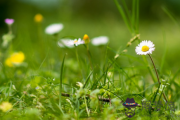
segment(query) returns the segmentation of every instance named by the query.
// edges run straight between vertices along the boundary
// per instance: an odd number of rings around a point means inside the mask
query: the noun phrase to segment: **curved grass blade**
[[[93,72],[93,70],[92,70],[86,79],[85,83],[83,87],[84,89],[87,83],[88,83],[89,79]]]
[[[114,0],[115,3],[124,21],[130,32],[131,34],[132,32],[132,28],[131,30],[130,24],[126,16],[122,7],[118,2],[117,0]]]
[[[63,59],[60,72],[60,79],[59,92],[59,108],[63,114],[64,114],[64,113],[61,107],[61,99],[62,85],[63,73],[64,67],[64,63],[66,55],[66,53],[63,58]]]

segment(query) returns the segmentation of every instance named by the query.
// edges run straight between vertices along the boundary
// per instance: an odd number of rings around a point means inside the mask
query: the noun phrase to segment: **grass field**
[[[113,5],[117,14],[111,11],[100,14],[93,12],[90,14],[74,12],[70,5],[53,10],[37,10],[29,4],[18,2],[11,8],[12,12],[9,16],[15,20],[12,24],[7,22],[1,21],[2,28],[0,28],[1,43],[0,52],[0,119],[5,120],[17,119],[20,120],[32,119],[36,120],[73,120],[77,119],[108,120],[115,119],[120,120],[129,119],[142,120],[159,119],[176,120],[180,119],[180,100],[179,96],[180,84],[179,78],[180,66],[179,60],[180,42],[180,25],[178,16],[174,16],[172,12],[165,7],[160,7],[159,18],[142,18],[140,13],[139,6],[141,1],[135,0],[130,2],[131,6],[128,6],[129,12],[126,8],[126,4],[122,4],[122,1],[115,0],[109,5]],[[153,42],[155,50],[147,55],[138,55],[135,50],[138,45],[145,40],[149,40]],[[98,45],[93,43],[94,38],[99,36],[107,36],[109,41]],[[50,33],[46,32],[48,26],[57,23],[63,26],[62,30],[59,26],[50,29]],[[137,103],[134,107],[126,107],[128,102],[132,104]],[[63,39],[72,39],[67,43],[63,43]],[[133,103],[129,102],[127,98],[134,99]],[[80,38],[82,43],[74,40]],[[131,114],[126,112],[131,110]],[[40,13],[38,17],[34,16]]]

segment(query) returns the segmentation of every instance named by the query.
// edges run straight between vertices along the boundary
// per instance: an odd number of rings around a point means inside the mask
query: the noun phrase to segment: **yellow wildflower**
[[[7,112],[9,110],[13,108],[11,107],[13,107],[11,103],[7,102],[3,102],[0,106],[0,108],[3,112]]]
[[[36,14],[34,18],[35,22],[42,22],[43,18],[44,17],[40,14]]]
[[[89,37],[86,33],[83,37],[83,39],[86,45],[87,44],[91,41],[90,40]]]
[[[5,64],[10,67],[13,67],[14,65],[18,65],[22,63],[24,61],[25,57],[23,52],[15,52],[17,53],[13,53],[10,57],[5,60]]]

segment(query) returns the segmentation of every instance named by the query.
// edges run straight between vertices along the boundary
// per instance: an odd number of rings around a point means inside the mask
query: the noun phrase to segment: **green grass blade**
[[[115,3],[124,21],[130,32],[132,33],[132,30],[129,23],[127,18],[124,12],[122,7],[118,2],[117,0],[114,0]]]
[[[107,72],[109,69],[114,63],[116,59],[114,60],[113,60],[111,64],[107,67],[106,71],[94,82],[91,88],[91,90],[95,87],[93,86],[97,86],[99,80],[100,81],[101,80],[103,76],[107,74]]]
[[[122,0],[122,3],[126,12],[127,16],[130,21],[131,17],[131,16],[126,3],[124,0]]]
[[[108,90],[109,89],[101,88],[111,93],[117,97],[122,101],[124,101],[122,98],[122,96],[120,96]]]
[[[160,85],[162,84],[159,84],[158,89],[157,89],[152,102],[153,104],[155,102],[157,94],[159,91]],[[163,93],[163,92],[162,91],[162,93]]]
[[[62,87],[62,81],[63,77],[64,63],[65,59],[66,55],[66,53],[63,58],[63,59],[60,72],[60,79],[59,92],[59,107],[62,113],[64,113],[61,107],[61,102],[62,98],[61,100]]]
[[[139,0],[136,0],[136,34],[139,34]]]
[[[93,72],[93,70],[92,70],[86,79],[85,83],[83,87],[84,89],[87,83],[88,83],[89,79]]]
[[[177,72],[175,74],[171,81],[174,81],[178,74],[179,74],[180,70],[180,67]]]
[[[132,5],[132,22],[131,20],[132,24],[133,33],[134,33],[135,27],[135,22],[136,14],[135,16],[136,10],[136,0],[133,0]]]

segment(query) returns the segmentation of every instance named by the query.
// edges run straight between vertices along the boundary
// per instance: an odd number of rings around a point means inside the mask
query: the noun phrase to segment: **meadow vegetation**
[[[0,29],[0,64],[0,119],[5,120],[17,119],[20,120],[77,120],[81,119],[104,120],[122,120],[129,119],[142,120],[159,119],[176,120],[180,119],[179,102],[180,88],[179,73],[180,71],[179,64],[179,38],[180,26],[178,17],[174,16],[167,7],[160,7],[163,17],[157,20],[142,20],[140,16],[140,0],[134,0],[127,3],[125,0],[115,0],[111,1],[119,14],[119,17],[107,12],[103,17],[89,18],[87,14],[82,17],[76,13],[76,15],[71,15],[71,11],[70,7],[61,7],[64,12],[60,17],[61,10],[58,15],[53,15],[53,11],[41,13],[36,12],[36,14],[29,12],[29,15],[21,10],[18,6],[14,6],[15,11],[13,17],[5,18],[3,24],[7,25],[2,29]],[[127,98],[133,98],[136,104],[135,111],[135,115],[130,118],[125,114],[128,109],[124,104]],[[148,109],[143,106],[143,102],[150,102]],[[23,3],[17,3],[22,6]],[[25,17],[19,17],[25,15]]]

